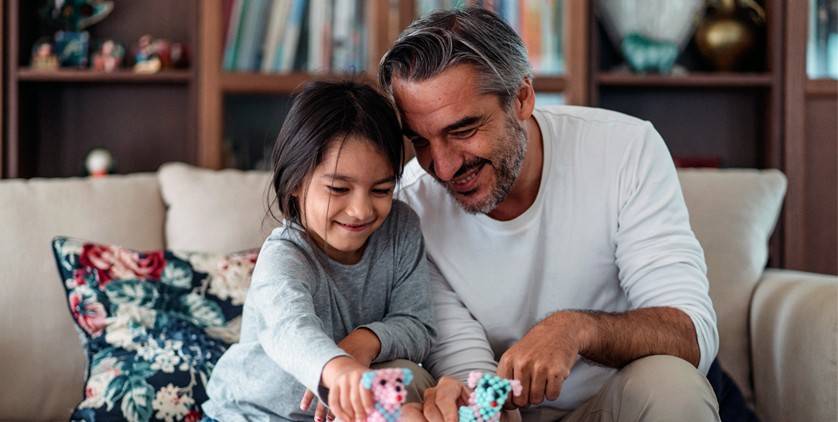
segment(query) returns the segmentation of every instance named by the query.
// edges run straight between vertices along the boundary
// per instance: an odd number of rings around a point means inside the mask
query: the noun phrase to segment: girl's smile
[[[302,224],[316,243],[331,258],[345,264],[356,264],[362,256],[365,245],[370,235],[381,226],[390,212],[395,181],[394,171],[386,156],[370,141],[364,138],[340,136],[334,139],[326,151],[322,160],[297,194],[302,208]]]

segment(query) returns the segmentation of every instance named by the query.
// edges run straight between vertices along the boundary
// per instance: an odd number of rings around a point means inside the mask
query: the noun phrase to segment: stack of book
[[[527,49],[530,62],[535,73],[543,75],[564,73],[565,67],[564,58],[562,50],[562,10],[563,0],[416,0],[416,16],[423,16],[435,10],[476,6],[491,10],[496,13],[508,23],[522,38]]]
[[[275,73],[273,72],[353,73],[362,71],[367,59],[364,0],[224,0],[223,5],[224,28],[226,36],[222,67],[226,71]]]

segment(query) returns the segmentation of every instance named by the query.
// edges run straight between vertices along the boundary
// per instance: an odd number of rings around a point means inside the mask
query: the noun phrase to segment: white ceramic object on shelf
[[[630,34],[638,34],[655,41],[676,43],[680,51],[695,30],[699,19],[703,14],[705,0],[597,0],[597,10],[604,22],[609,35],[616,46],[620,45],[623,39]]]

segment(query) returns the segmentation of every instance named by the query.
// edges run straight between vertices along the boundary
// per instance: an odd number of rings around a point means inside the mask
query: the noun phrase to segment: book
[[[222,66],[224,70],[230,71],[235,70],[238,50],[239,34],[242,27],[241,22],[242,16],[246,6],[247,0],[233,0],[228,27],[228,31],[226,35],[225,47]]]
[[[262,72],[271,72],[278,69],[277,60],[277,56],[281,54],[280,46],[284,35],[284,31],[288,17],[292,0],[273,0],[270,10],[270,14],[269,21],[263,45],[263,55],[260,68]]]
[[[243,28],[240,32],[239,49],[236,56],[236,70],[253,72],[259,70],[262,56],[262,51],[265,30],[267,25],[268,10],[271,4],[270,0],[245,0],[248,4],[243,14],[244,16],[242,23]]]
[[[279,67],[277,70],[281,72],[289,72],[294,70],[294,63],[297,56],[297,50],[299,46],[300,36],[308,1],[306,0],[293,0],[289,16],[283,37],[282,48],[282,56]]]

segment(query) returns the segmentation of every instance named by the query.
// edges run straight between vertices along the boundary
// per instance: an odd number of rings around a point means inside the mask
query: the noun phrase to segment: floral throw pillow
[[[205,387],[215,363],[230,344],[238,340],[242,308],[258,252],[254,250],[226,255],[164,251],[139,252],[119,247],[92,243],[58,236],[52,245],[70,311],[84,344],[88,365],[84,395],[70,420],[197,421],[203,416],[199,405],[207,399]]]

